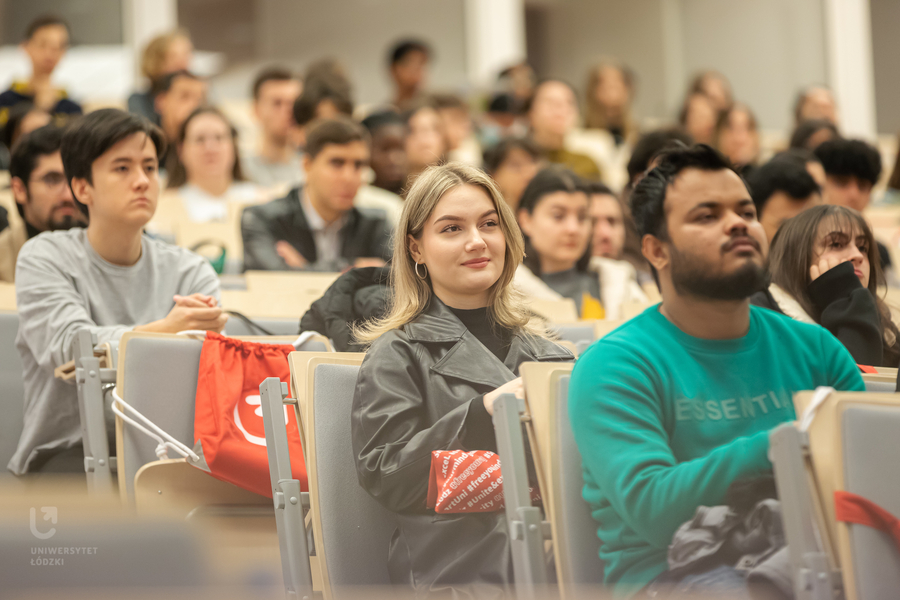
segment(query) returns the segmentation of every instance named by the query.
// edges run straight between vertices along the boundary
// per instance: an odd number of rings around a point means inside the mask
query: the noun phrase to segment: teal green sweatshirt
[[[699,506],[721,505],[733,481],[770,472],[768,433],[777,425],[796,418],[791,399],[794,392],[824,386],[849,391],[865,390],[862,378],[848,351],[823,327],[798,322],[769,310],[751,306],[749,333],[734,340],[705,340],[687,335],[662,316],[656,305],[592,345],[577,361],[571,377],[569,396],[570,419],[583,461],[584,495],[597,522],[606,582],[614,585],[616,598],[628,598],[667,569],[667,548],[677,528],[692,517]]]

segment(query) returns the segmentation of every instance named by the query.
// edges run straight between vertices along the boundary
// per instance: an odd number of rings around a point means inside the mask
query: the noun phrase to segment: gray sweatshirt
[[[141,257],[135,265],[128,267],[113,265],[100,257],[89,243],[84,228],[42,234],[28,241],[21,249],[16,266],[16,289],[19,323],[16,345],[22,358],[25,393],[24,428],[16,451],[7,468],[18,475],[27,472],[31,462],[41,450],[70,448],[82,440],[76,386],[54,378],[54,369],[74,358],[73,347],[77,332],[86,328],[95,333],[99,343],[119,340],[123,333],[134,327],[164,318],[174,306],[173,296],[200,293],[219,298],[219,281],[213,269],[205,259],[189,251],[143,236]]]

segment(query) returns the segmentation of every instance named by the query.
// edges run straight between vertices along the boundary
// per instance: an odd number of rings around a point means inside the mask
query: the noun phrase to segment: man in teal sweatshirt
[[[698,507],[723,504],[728,488],[734,481],[771,473],[768,433],[781,423],[795,419],[791,396],[797,391],[829,385],[839,390],[863,391],[863,381],[849,353],[828,331],[749,304],[749,296],[767,285],[766,257],[767,241],[747,187],[719,153],[706,145],[668,151],[633,191],[632,207],[644,254],[657,274],[663,301],[595,343],[579,359],[572,374],[569,402],[571,422],[582,457],[585,483],[583,492],[597,522],[606,579],[618,598],[630,598],[664,581],[679,591],[747,593],[741,576],[729,565],[719,565],[713,572],[674,581],[667,575],[667,549],[677,528],[692,517]]]

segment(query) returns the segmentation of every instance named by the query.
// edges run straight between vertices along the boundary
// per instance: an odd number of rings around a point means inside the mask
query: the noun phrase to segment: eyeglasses
[[[66,177],[64,173],[56,171],[51,171],[36,180],[41,182],[48,187],[55,188],[67,183]],[[33,178],[32,181],[36,181]]]

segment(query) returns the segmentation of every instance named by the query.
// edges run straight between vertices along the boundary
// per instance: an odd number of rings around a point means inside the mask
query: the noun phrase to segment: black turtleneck
[[[508,353],[512,335],[510,331],[504,329],[492,322],[489,316],[487,307],[466,310],[448,307],[474,336],[503,363]]]

